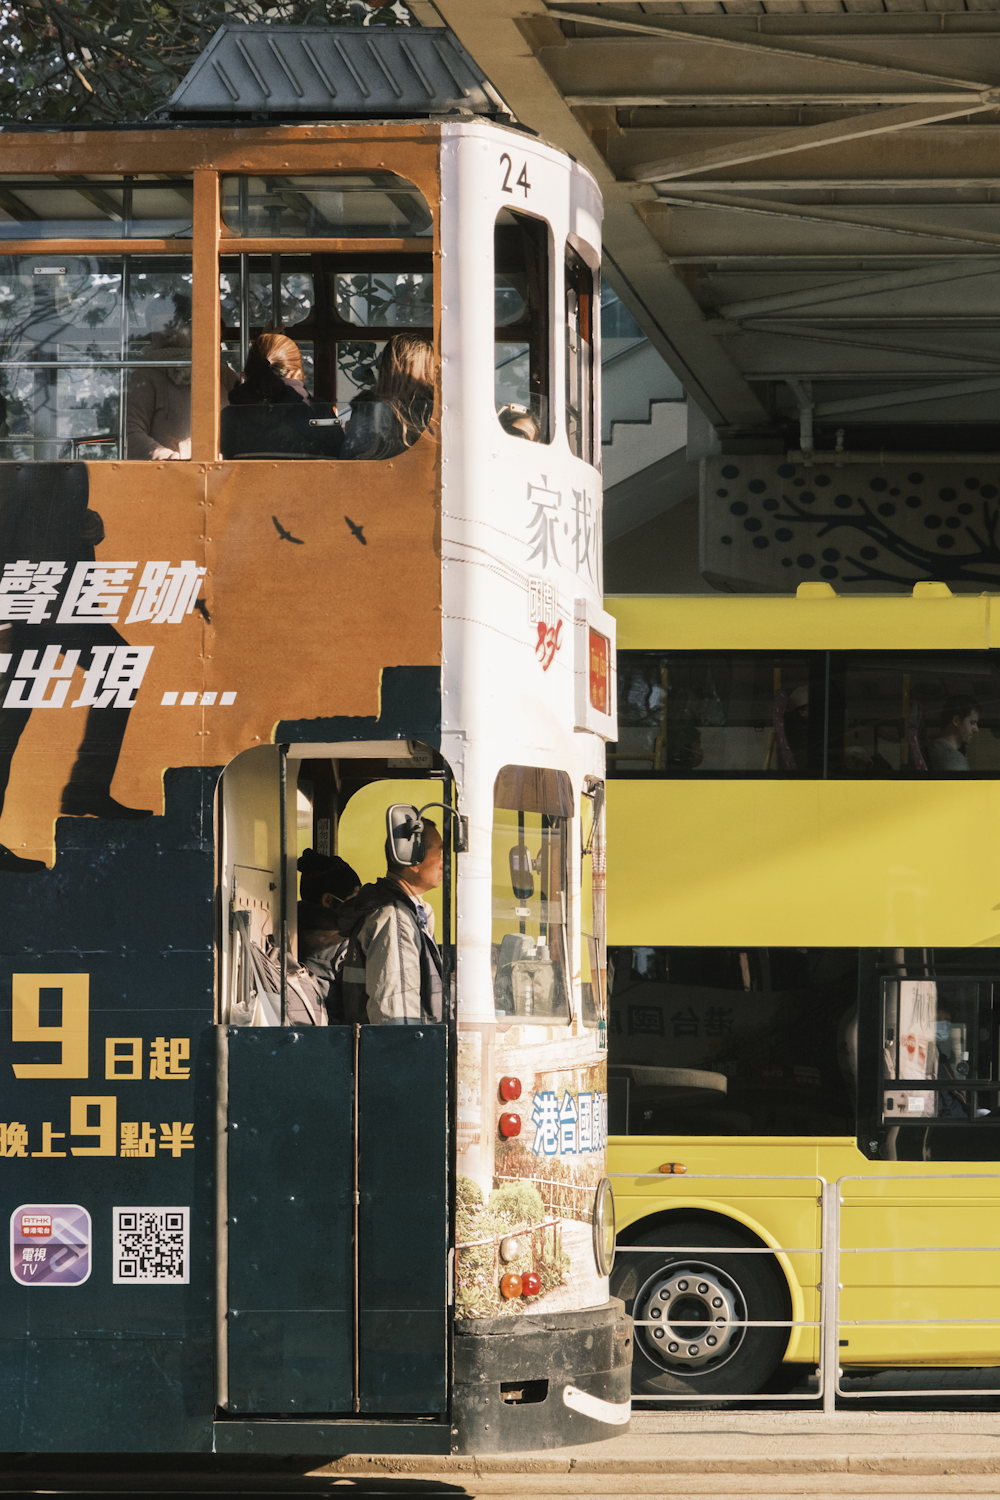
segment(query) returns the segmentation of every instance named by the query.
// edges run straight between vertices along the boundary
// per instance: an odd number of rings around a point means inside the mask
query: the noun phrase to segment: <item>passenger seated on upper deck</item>
[[[500,408],[497,414],[501,426],[509,435],[522,438],[531,442],[539,441],[540,433],[539,424],[528,407],[515,403],[510,403]]]
[[[376,384],[371,392],[363,392],[354,400],[346,437],[340,456],[345,459],[387,459],[398,455],[413,445],[430,423],[434,398],[434,356],[432,344],[415,334],[398,334],[389,340],[381,356]]]
[[[288,336],[279,332],[265,332],[252,342],[241,379],[229,393],[229,405],[267,405],[310,401],[305,384],[300,351],[296,343]]]
[[[979,704],[970,697],[957,697],[947,701],[942,710],[938,736],[929,741],[927,747],[928,766],[931,771],[969,771],[970,767],[965,751],[979,728]]]
[[[137,370],[130,374],[127,387],[126,454],[128,459],[163,460],[189,459],[191,455],[191,349],[192,338],[190,299],[174,294],[175,315],[161,330],[152,333],[146,354],[150,360],[165,361],[175,359],[187,362],[172,367]],[[228,367],[220,363],[221,404],[226,405],[227,394],[238,378]]]

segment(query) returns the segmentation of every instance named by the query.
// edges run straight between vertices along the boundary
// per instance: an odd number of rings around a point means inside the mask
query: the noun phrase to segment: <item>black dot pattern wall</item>
[[[827,581],[839,592],[881,592],[912,587],[916,581],[937,580],[968,589],[1000,589],[1000,465],[957,461],[953,464],[817,465],[807,467],[768,456],[738,456],[704,459],[701,468],[701,568],[707,579],[718,586],[742,591],[791,592],[803,581]]]

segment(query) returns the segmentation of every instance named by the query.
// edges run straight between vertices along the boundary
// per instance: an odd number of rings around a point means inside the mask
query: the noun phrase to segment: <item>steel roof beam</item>
[[[775,200],[745,199],[734,200],[716,193],[700,192],[686,199],[673,198],[668,194],[660,194],[659,202],[676,207],[699,207],[714,208],[736,213],[748,213],[790,220],[834,224],[908,237],[993,246],[1000,246],[1000,234],[987,231],[954,229],[946,231],[930,223],[902,222],[878,223],[869,215],[839,208],[827,209],[820,206],[798,207]]]
[[[1000,104],[1000,92],[989,90],[972,103],[967,96],[948,106],[910,105],[875,110],[840,121],[795,129],[779,128],[738,145],[725,146],[639,165],[631,169],[629,176],[636,181],[658,183],[698,173],[879,135],[994,109]]]
[[[722,304],[716,310],[720,317],[738,319],[757,314],[765,314],[805,307],[811,308],[855,297],[873,295],[962,278],[993,274],[1000,270],[1000,261],[994,263],[978,260],[971,264],[958,261],[942,265],[929,266],[907,271],[837,282],[821,286]]]
[[[993,86],[988,80],[955,77],[907,67],[899,67],[871,61],[833,56],[788,44],[786,40],[758,32],[751,36],[735,36],[730,29],[723,31],[727,18],[709,20],[696,31],[671,24],[670,18],[663,18],[660,24],[620,21],[615,18],[560,9],[554,5],[547,13],[559,21],[571,21],[605,30],[613,30],[648,36],[659,36],[672,41],[687,41],[757,53],[772,53],[796,60],[811,61],[826,67],[836,63],[853,70],[876,73],[893,78],[905,77],[919,79],[928,84],[967,89],[980,92]],[[693,21],[694,17],[686,16],[684,20]]]

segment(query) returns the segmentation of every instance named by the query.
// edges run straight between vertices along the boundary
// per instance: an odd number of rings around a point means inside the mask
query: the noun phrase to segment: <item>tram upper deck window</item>
[[[851,1049],[859,990],[857,949],[703,948],[619,947],[608,949],[609,1022],[608,1027],[609,1124],[612,1133],[644,1135],[840,1135],[854,1132],[856,1081]]]
[[[494,235],[495,315],[495,405],[500,424],[511,436],[532,441],[550,442],[549,403],[549,230],[544,221],[505,209],[496,217]]]
[[[492,922],[492,961],[495,1009],[498,1020],[524,1024],[562,1025],[570,1020],[568,945],[568,834],[573,807],[572,788],[564,772],[509,765],[499,772],[494,791]]]
[[[152,456],[158,438],[150,430],[153,384],[173,413],[180,456],[190,456],[191,321],[192,277],[190,256],[78,255],[0,256],[0,458],[10,460],[120,459]],[[183,453],[185,422],[187,453]]]
[[[0,177],[0,240],[163,238],[191,238],[193,217],[193,187],[191,178],[164,174],[139,174],[132,176],[87,175],[57,178],[6,174]]]
[[[589,462],[594,462],[593,361],[594,274],[579,254],[567,245],[565,269],[566,407],[567,438],[572,454]]]
[[[299,175],[223,176],[221,180],[221,213],[223,226],[234,236],[265,238],[431,238],[434,222],[427,202],[413,183],[388,171],[357,173]]]
[[[288,407],[282,413],[285,457],[391,458],[413,443],[429,425],[433,407],[433,272],[430,254],[344,251],[225,255],[220,259],[220,297],[224,358],[234,374],[245,369],[252,341],[276,327],[296,344],[310,406],[294,428],[288,426]],[[222,412],[222,450],[226,457],[260,457],[262,422],[278,418],[254,405]],[[337,426],[338,443],[323,447],[334,412],[347,429],[346,441]],[[398,339],[389,357],[400,378],[392,382],[382,368],[388,343]],[[250,443],[247,452],[239,446],[241,432]],[[317,433],[312,419],[329,424]]]

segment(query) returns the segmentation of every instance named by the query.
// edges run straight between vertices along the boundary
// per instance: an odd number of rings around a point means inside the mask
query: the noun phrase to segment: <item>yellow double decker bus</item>
[[[634,1393],[665,1399],[744,1397],[796,1384],[778,1365],[817,1366],[828,1405],[841,1390],[837,1371],[1000,1363],[995,1216],[1000,1196],[1000,880],[995,833],[1000,795],[1000,660],[991,646],[997,598],[954,594],[942,583],[918,583],[910,595],[844,597],[819,581],[786,596],[619,597],[607,603],[617,620],[619,738],[608,753],[609,1162],[618,1206],[619,1254],[611,1286],[635,1319]]]

